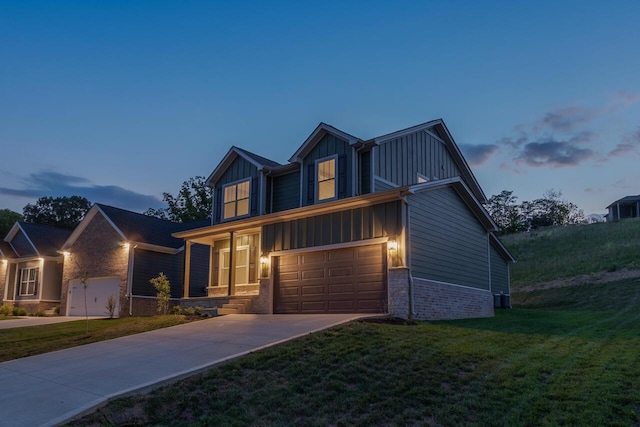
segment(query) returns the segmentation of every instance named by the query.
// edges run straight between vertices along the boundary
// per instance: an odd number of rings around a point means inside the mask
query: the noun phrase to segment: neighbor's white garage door
[[[120,278],[91,278],[87,281],[86,296],[87,315],[92,316],[107,316],[108,312],[106,306],[109,295],[114,295],[116,299],[116,309],[114,313],[117,317],[119,310],[119,300]],[[69,316],[85,316],[85,295],[83,286],[80,280],[71,280],[69,288],[69,306],[67,312]]]

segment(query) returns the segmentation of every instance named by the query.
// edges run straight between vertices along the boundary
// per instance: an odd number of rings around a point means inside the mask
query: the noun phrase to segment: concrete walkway
[[[6,320],[0,321],[0,329],[8,329],[22,327],[45,325],[66,322],[72,321],[85,320],[85,317],[56,316],[52,317],[29,317],[25,316],[25,317],[10,318]],[[89,319],[100,319],[105,318],[105,316],[89,316]]]
[[[59,424],[112,398],[125,394],[152,388],[203,371],[212,366],[269,346],[364,316],[354,315],[248,315],[229,315],[158,330],[12,361],[0,363],[0,424],[31,426],[46,426]]]

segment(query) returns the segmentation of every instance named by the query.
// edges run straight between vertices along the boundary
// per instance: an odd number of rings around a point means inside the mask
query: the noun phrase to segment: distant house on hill
[[[607,221],[613,221],[628,218],[635,218],[640,217],[640,195],[636,195],[632,196],[627,196],[614,202],[607,207],[608,211],[607,217]]]

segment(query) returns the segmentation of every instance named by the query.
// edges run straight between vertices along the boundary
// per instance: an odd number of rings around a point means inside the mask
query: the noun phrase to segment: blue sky
[[[512,189],[520,200],[533,200],[552,187],[588,213],[601,213],[609,203],[625,195],[640,193],[640,5],[637,1],[595,2],[586,1],[536,2],[496,1],[319,2],[63,1],[0,1],[0,207],[18,211],[41,196],[83,195],[90,200],[139,211],[161,206],[162,192],[176,193],[184,180],[197,175],[208,176],[232,144],[284,163],[322,120],[363,140],[442,117],[488,196]]]

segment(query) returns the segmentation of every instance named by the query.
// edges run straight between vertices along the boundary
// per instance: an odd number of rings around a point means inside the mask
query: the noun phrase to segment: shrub
[[[196,306],[194,310],[194,314],[197,315],[202,315],[203,311],[203,308],[199,306]]]
[[[150,280],[150,283],[153,285],[157,292],[157,309],[158,313],[166,315],[169,307],[170,297],[170,283],[167,277],[164,273],[160,272],[158,276]]]
[[[1,306],[0,307],[0,315],[9,316],[11,313],[12,315],[12,307],[9,305],[5,304]]]
[[[185,315],[195,315],[195,309],[192,307],[187,307],[182,310],[182,313]]]
[[[56,306],[54,309],[54,313],[57,315],[61,314],[60,313],[60,306]]]
[[[116,296],[114,295],[109,295],[109,296],[105,305],[106,311],[106,312],[109,316],[110,319],[113,319],[115,310],[116,308]]]
[[[12,312],[14,316],[25,316],[27,315],[27,311],[23,308],[19,307],[13,307]]]
[[[179,305],[175,305],[172,310],[172,311],[174,315],[178,315],[182,314],[182,309]]]
[[[42,311],[38,311],[31,314],[31,315],[35,317],[45,317],[45,313]]]

